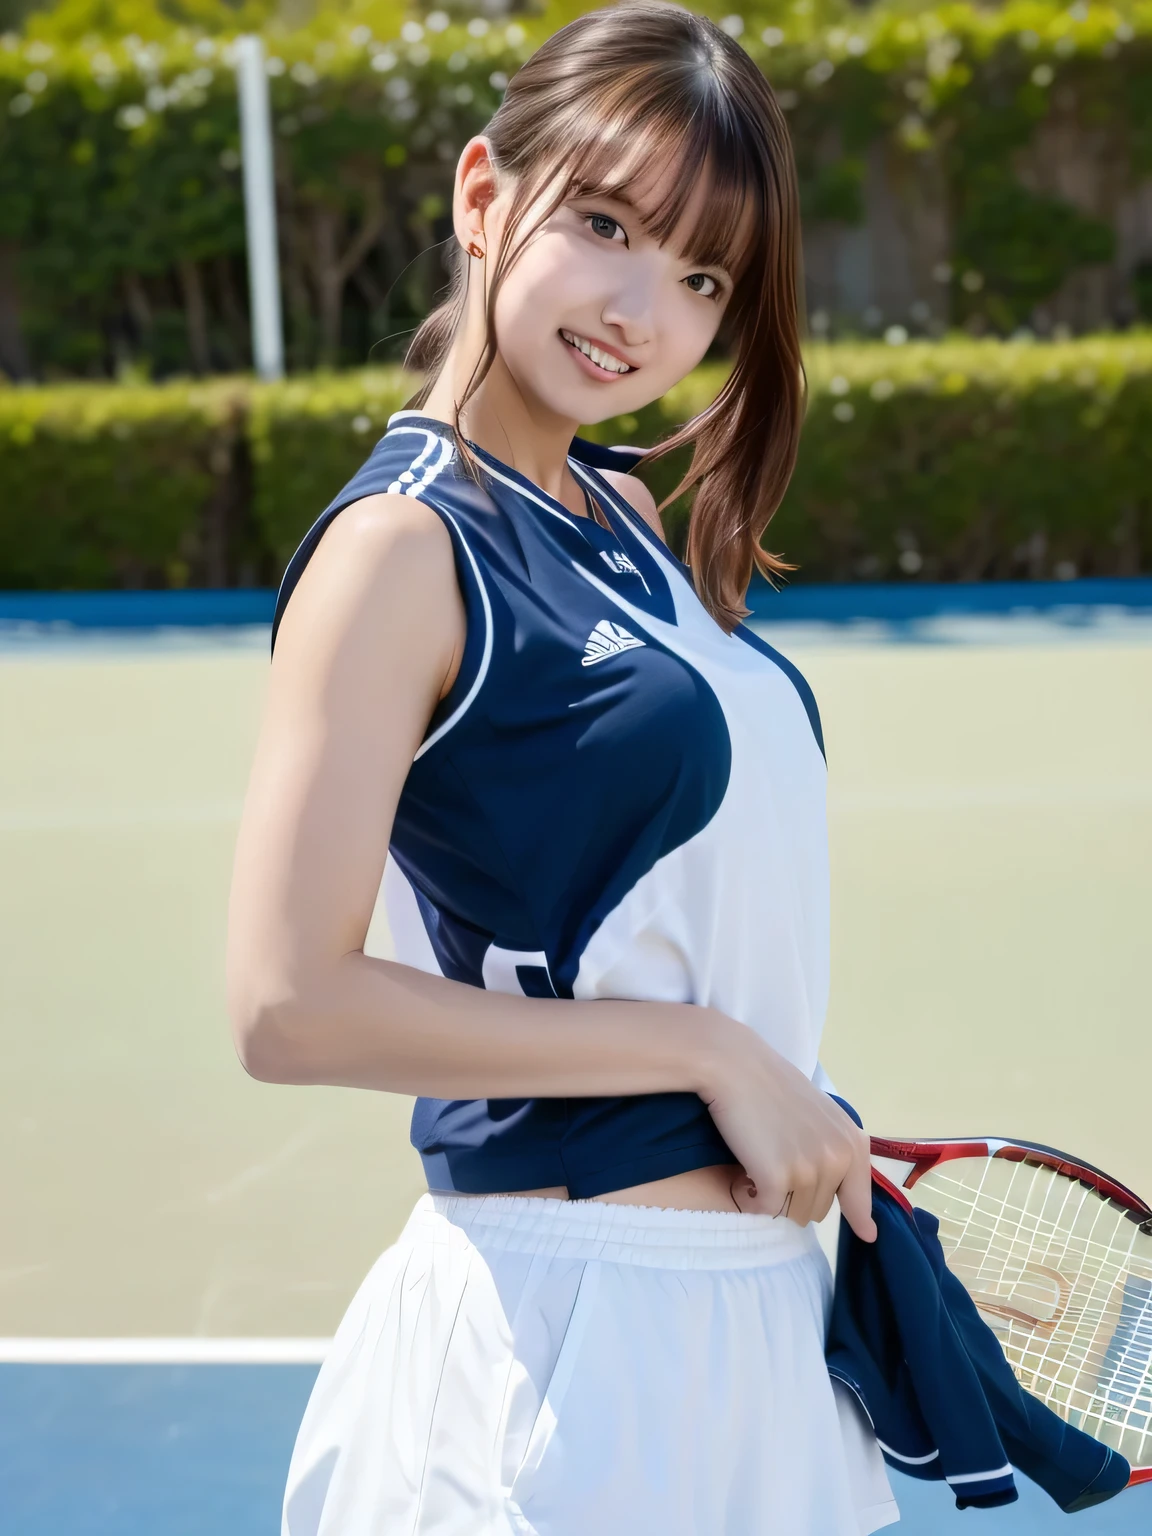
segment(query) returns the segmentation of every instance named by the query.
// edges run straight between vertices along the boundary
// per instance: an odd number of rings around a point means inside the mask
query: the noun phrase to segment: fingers
[[[858,1237],[867,1242],[875,1241],[877,1230],[872,1214],[872,1191],[871,1166],[866,1137],[861,1137],[859,1153],[854,1159],[838,1191],[842,1214]]]

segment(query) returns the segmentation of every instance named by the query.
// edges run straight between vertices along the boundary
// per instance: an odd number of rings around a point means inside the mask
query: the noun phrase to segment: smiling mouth
[[[559,333],[564,342],[575,350],[579,351],[596,367],[607,376],[616,377],[635,371],[635,368],[624,363],[619,359],[597,347],[588,340],[562,329]]]

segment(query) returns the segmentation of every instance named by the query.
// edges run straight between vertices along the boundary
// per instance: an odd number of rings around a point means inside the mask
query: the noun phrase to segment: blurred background
[[[400,366],[408,338],[444,288],[453,167],[525,56],[585,6],[225,0],[0,0],[0,1090],[0,1529],[15,1536],[273,1536],[292,1439],[327,1336],[423,1187],[404,1098],[254,1083],[236,1062],[224,1007],[223,954],[232,851],[262,704],[274,592],[289,554],[421,381]],[[715,17],[768,74],[791,126],[802,186],[808,413],[797,471],[766,542],[800,567],[782,594],[754,586],[750,622],[804,669],[819,700],[828,748],[833,887],[833,983],[823,1062],[876,1133],[1016,1135],[1064,1148],[1152,1196],[1148,1110],[1152,872],[1152,3],[770,3],[692,7]],[[729,365],[720,351],[646,411],[586,428],[603,442],[652,443],[715,397]],[[943,1486],[895,1479],[908,1533],[947,1531],[958,1518]],[[1056,1508],[1022,1479],[1018,1506],[971,1517],[992,1535],[1055,1530]],[[1149,1530],[1146,1488],[1076,1517],[1082,1533]],[[259,140],[240,124],[245,58],[267,92],[270,157],[260,203]],[[645,474],[659,500],[687,467],[674,455]],[[689,508],[674,503],[665,522],[679,547]],[[391,953],[380,913],[365,948]]]

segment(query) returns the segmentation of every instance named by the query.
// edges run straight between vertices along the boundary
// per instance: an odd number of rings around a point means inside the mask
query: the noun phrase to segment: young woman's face
[[[675,182],[677,166],[667,165],[643,174],[630,185],[629,202],[587,195],[565,202],[532,237],[503,282],[496,304],[495,325],[501,359],[524,397],[561,417],[588,424],[637,409],[660,397],[701,362],[715,336],[732,293],[733,274],[720,267],[699,268],[682,256],[682,236],[692,229],[706,191],[702,181],[694,190],[678,227],[663,246],[645,232],[638,213],[656,210]],[[508,194],[500,194],[485,213],[490,268],[508,209]],[[531,226],[538,212],[530,208],[520,230]]]

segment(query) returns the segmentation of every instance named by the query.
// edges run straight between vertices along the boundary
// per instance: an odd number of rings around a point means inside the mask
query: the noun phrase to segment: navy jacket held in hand
[[[959,1507],[990,1507],[1015,1501],[1014,1467],[1040,1485],[1066,1513],[1108,1500],[1128,1484],[1130,1465],[1120,1454],[1068,1423],[1019,1385],[995,1335],[982,1318],[964,1286],[946,1267],[935,1215],[911,1205],[902,1192],[874,1172],[873,1215],[879,1234],[874,1244],[861,1241],[841,1217],[833,1307],[825,1346],[829,1373],[851,1389],[865,1406],[888,1464],[914,1477],[947,1481]],[[835,1096],[859,1124],[859,1116]]]

